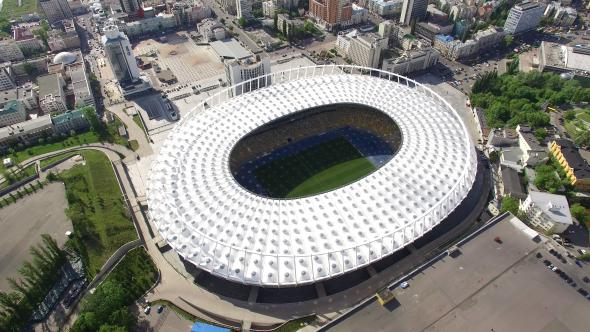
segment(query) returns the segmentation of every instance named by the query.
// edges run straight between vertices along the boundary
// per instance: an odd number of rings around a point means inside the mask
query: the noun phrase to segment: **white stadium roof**
[[[456,112],[441,98],[428,89],[409,80],[398,83],[399,77],[393,74],[383,78],[343,73],[338,67],[326,66],[295,69],[270,75],[273,85],[229,99],[225,94],[216,95],[207,102],[209,109],[201,105],[173,129],[152,166],[148,184],[148,200],[150,217],[160,233],[178,253],[198,267],[218,276],[241,283],[265,286],[292,286],[310,283],[333,277],[370,264],[404,247],[438,224],[456,208],[469,192],[476,175],[476,155],[466,129]],[[249,192],[238,184],[230,172],[229,159],[232,148],[240,139],[258,127],[282,116],[306,109],[333,103],[356,103],[373,107],[391,116],[402,132],[403,142],[392,160],[373,173],[346,186],[318,195],[295,199],[279,199],[265,198]]]

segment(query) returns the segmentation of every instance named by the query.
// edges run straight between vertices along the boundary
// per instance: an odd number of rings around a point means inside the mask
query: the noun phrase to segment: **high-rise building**
[[[14,79],[14,74],[12,68],[9,63],[3,63],[5,64],[0,64],[0,91],[17,88]]]
[[[102,39],[106,56],[113,72],[119,82],[128,83],[139,80],[140,76],[139,70],[128,38],[123,32],[120,32],[117,26],[113,25],[105,27]]]
[[[251,10],[252,12],[252,1],[250,0],[236,0],[236,14],[237,18],[243,18],[247,20],[251,19],[252,17]]]
[[[378,68],[382,51],[387,48],[388,42],[388,38],[384,38],[375,33],[360,34],[357,29],[345,34],[342,33],[338,35],[335,46],[338,51],[342,53],[342,55],[349,59],[355,64],[366,67]]]
[[[64,19],[69,19],[74,18],[70,8],[67,0],[39,0],[39,3],[46,17],[50,24],[60,21]]]
[[[516,5],[512,7],[505,22],[504,31],[508,34],[517,34],[531,30],[537,27],[539,24],[544,12],[544,6],[540,3],[527,2]]]
[[[224,63],[227,79],[230,85],[234,85],[253,79],[253,80],[235,88],[230,90],[230,94],[235,96],[270,85],[270,77],[266,77],[255,80],[255,78],[270,74],[270,61],[268,57],[260,58],[256,56],[253,56],[248,58],[239,60],[229,60]]]
[[[314,17],[329,30],[335,27],[342,25],[351,20],[352,14],[352,6],[350,0],[310,0],[309,5],[309,13]]]
[[[419,21],[424,18],[427,12],[428,0],[404,0],[401,13],[400,22],[404,25],[410,25],[413,20]]]
[[[136,14],[139,8],[138,0],[120,0],[121,7],[125,13],[133,15]]]

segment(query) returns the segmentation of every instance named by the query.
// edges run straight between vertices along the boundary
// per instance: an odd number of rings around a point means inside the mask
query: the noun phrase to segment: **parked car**
[[[144,308],[144,312],[146,315],[150,313],[151,309],[151,306],[147,305],[149,306],[147,306]]]
[[[400,288],[405,289],[409,287],[409,283],[404,281],[404,283],[403,281],[400,285]]]

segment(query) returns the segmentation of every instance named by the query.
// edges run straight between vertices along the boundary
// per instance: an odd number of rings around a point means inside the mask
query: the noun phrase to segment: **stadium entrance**
[[[401,145],[401,131],[393,119],[377,109],[357,104],[333,104],[297,112],[278,119],[261,126],[241,139],[234,147],[230,156],[230,169],[237,182],[251,192],[264,197],[282,199],[306,197],[339,188],[367,176],[391,160]]]

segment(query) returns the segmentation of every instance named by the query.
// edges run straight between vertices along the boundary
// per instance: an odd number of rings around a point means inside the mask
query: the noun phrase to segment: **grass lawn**
[[[590,124],[590,114],[586,112],[580,112],[576,114],[576,117]]]
[[[95,132],[89,131],[65,139],[59,142],[39,144],[4,156],[3,158],[9,157],[13,159],[14,164],[18,163],[35,156],[59,150],[70,147],[88,143],[95,143],[99,141],[98,135]],[[0,170],[6,169],[0,164]]]
[[[36,173],[36,166],[37,165],[33,164],[28,166],[23,169],[16,169],[12,171],[8,171],[7,170],[5,174],[2,175],[6,176],[7,172],[10,172],[12,178],[11,179],[13,180],[7,180],[6,177],[2,183],[0,183],[0,189],[4,188],[15,182],[33,175]]]
[[[67,214],[72,221],[75,237],[75,244],[83,259],[86,267],[88,276],[92,279],[112,253],[122,245],[137,238],[135,229],[122,198],[122,195],[110,162],[103,153],[96,151],[80,151],[79,154],[83,156],[86,161],[86,165],[77,165],[70,169],[59,174],[60,179],[64,181],[66,188],[66,194],[69,205]]]
[[[19,0],[2,0],[2,8],[0,12],[0,17],[11,19],[15,19],[21,17],[22,15],[29,14],[35,12],[39,13],[42,11],[37,9],[37,5],[38,1],[36,0],[21,0],[22,6],[18,6]]]
[[[376,169],[372,163],[365,158],[359,158],[354,160],[349,161],[330,167],[311,177],[293,189],[287,196],[288,198],[306,196],[328,191],[337,188],[354,181],[372,172]]]
[[[40,161],[40,167],[42,168],[55,162],[65,160],[75,155],[79,154],[78,150],[73,152],[70,152],[58,155],[44,159]]]
[[[309,316],[305,317],[293,320],[286,323],[280,327],[274,330],[271,331],[274,332],[292,332],[297,331],[316,319],[316,316]]]
[[[139,114],[135,114],[134,116],[133,114],[133,120],[143,131],[146,138],[149,142],[149,138],[146,130],[141,119]]]
[[[149,288],[153,286],[156,281],[158,276],[158,272],[149,255],[143,247],[139,247],[128,252],[126,255],[107,277],[105,281],[110,280],[114,280],[120,283],[126,284],[128,286],[126,289],[129,293],[130,297],[135,300],[145,293]]]
[[[354,146],[344,138],[336,138],[331,140],[312,146],[304,150],[272,161],[259,167],[253,172],[257,180],[265,189],[271,197],[293,197],[300,193],[308,192],[311,189],[300,189],[293,193],[295,189],[311,178],[328,169],[346,162],[362,158],[362,156]],[[321,189],[314,192],[322,191]]]
[[[576,137],[577,133],[581,130],[574,124],[574,121],[566,121],[564,124],[564,129],[565,127],[566,131],[571,138]]]

